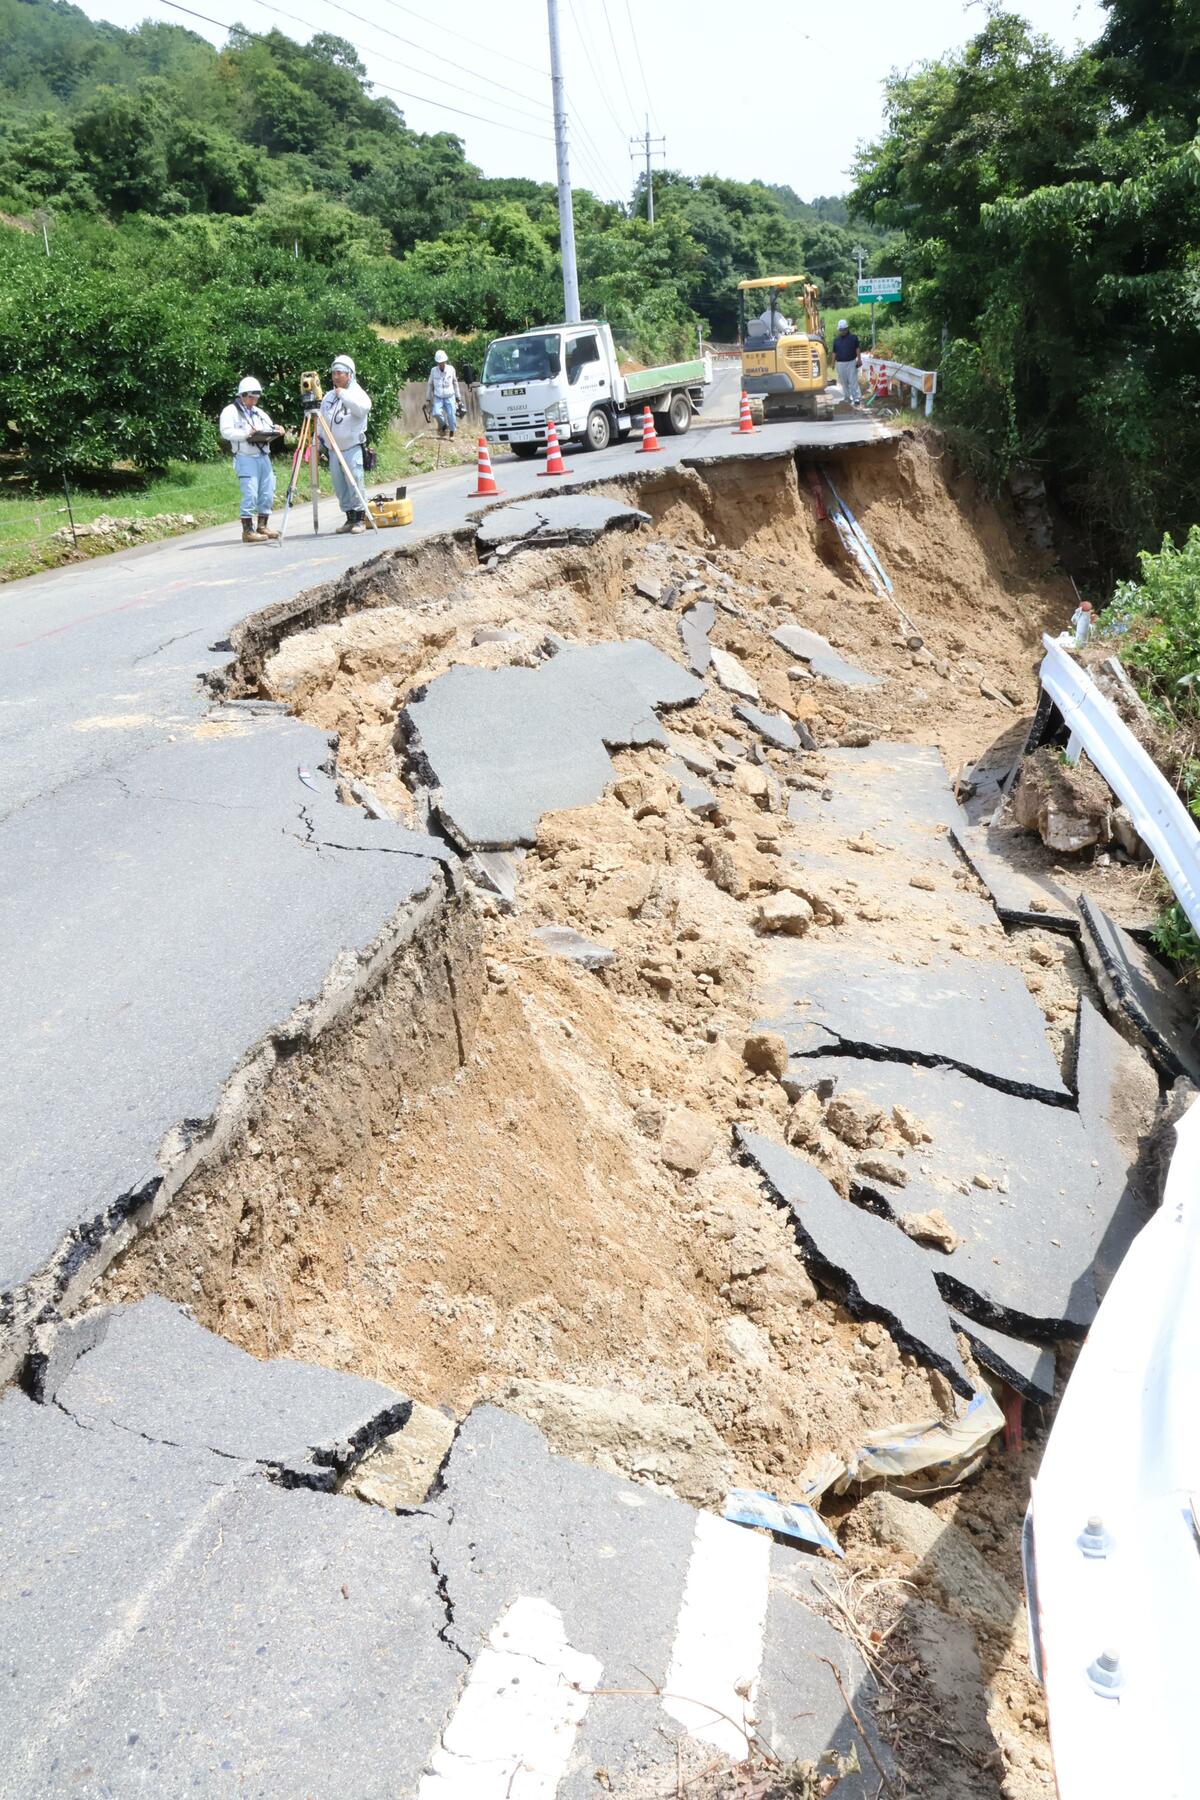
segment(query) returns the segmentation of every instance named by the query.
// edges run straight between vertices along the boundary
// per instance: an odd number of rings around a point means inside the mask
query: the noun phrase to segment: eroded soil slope
[[[852,1452],[869,1428],[935,1415],[950,1403],[946,1384],[814,1287],[787,1221],[731,1152],[730,1123],[752,1123],[801,1147],[845,1191],[851,1152],[827,1116],[797,1110],[755,1047],[756,1010],[780,916],[879,956],[990,955],[1021,970],[1067,1067],[1080,971],[1065,939],[964,927],[942,901],[974,881],[848,843],[818,878],[798,867],[803,835],[786,817],[790,794],[823,781],[822,747],[889,739],[938,745],[951,776],[1032,707],[1040,631],[1070,613],[1070,587],[1043,574],[995,512],[949,482],[935,444],[909,438],[838,464],[837,484],[870,536],[923,642],[849,562],[791,461],[663,473],[635,488],[654,525],[589,547],[528,551],[484,569],[442,559],[429,594],[363,594],[366,610],[285,639],[260,672],[259,688],[338,736],[338,768],[406,821],[424,825],[399,719],[412,692],[455,664],[537,663],[549,632],[577,641],[639,636],[680,658],[679,609],[698,596],[716,602],[712,644],[736,657],[767,706],[805,725],[819,748],[802,756],[763,748],[720,684],[664,721],[695,769],[716,771],[715,811],[689,811],[658,747],[617,754],[613,786],[597,804],[544,818],[521,868],[513,911],[481,888],[463,902],[474,921],[435,976],[457,994],[460,1026],[407,1065],[388,1105],[378,1098],[379,1022],[366,1021],[322,1067],[299,1067],[226,1163],[195,1178],[173,1210],[107,1278],[109,1299],[155,1290],[192,1305],[200,1320],[258,1354],[296,1354],[376,1377],[459,1415],[484,1394],[535,1413],[560,1445],[711,1505],[731,1482],[793,1495],[822,1454]],[[930,1797],[1051,1794],[1039,1699],[1024,1669],[1017,1536],[1034,1451],[1006,1458],[997,1445],[986,1483],[937,1507],[968,1525],[1008,1618],[964,1613],[963,1642],[980,1667],[948,1653],[944,1613],[870,1573],[912,1577],[864,1520],[845,1529],[856,1576],[845,1593],[869,1645],[886,1640],[901,1659],[885,1682],[911,1793]],[[854,690],[815,679],[769,636],[788,621],[819,631],[883,684]],[[547,922],[571,926],[616,954],[599,974],[549,953],[532,931]],[[934,1746],[920,1720],[944,1707],[948,1682],[962,1709]],[[903,1154],[912,1122],[880,1120],[875,1148]],[[403,1032],[408,1002],[402,985],[386,1000],[386,1031]],[[332,1108],[340,1118],[323,1143],[319,1121]]]

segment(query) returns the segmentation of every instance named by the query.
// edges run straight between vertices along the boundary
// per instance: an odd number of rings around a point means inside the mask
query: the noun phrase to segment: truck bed
[[[703,384],[705,380],[705,366],[702,359],[687,361],[624,374],[623,378],[629,397],[649,395],[668,389],[685,388]]]

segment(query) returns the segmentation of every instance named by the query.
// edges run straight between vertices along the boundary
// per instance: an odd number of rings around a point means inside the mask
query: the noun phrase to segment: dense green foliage
[[[1096,46],[1068,55],[997,7],[964,52],[893,77],[886,88],[886,132],[859,157],[851,204],[905,237],[900,256],[908,297],[907,348],[914,359],[941,365],[943,412],[1002,474],[1020,462],[1037,465],[1081,532],[1081,548],[1100,574],[1129,568],[1138,546],[1186,531],[1200,509],[1200,149],[1196,137],[1200,92],[1200,11],[1188,0],[1105,0],[1109,24]]]
[[[1140,579],[1119,582],[1110,605],[1100,617],[1101,630],[1120,639],[1122,659],[1149,700],[1169,723],[1200,719],[1200,526],[1192,525],[1182,546],[1177,547],[1168,534],[1160,551],[1139,553]]]
[[[180,26],[147,22],[132,32],[93,22],[66,0],[0,0],[0,211],[16,223],[0,230],[0,364],[16,374],[5,408],[6,443],[25,475],[98,474],[115,459],[145,469],[214,450],[216,413],[242,371],[257,374],[282,417],[296,410],[296,373],[349,349],[379,392],[425,372],[433,349],[444,338],[464,374],[477,372],[487,337],[558,317],[562,307],[554,188],[527,180],[484,180],[453,133],[414,133],[390,98],[372,91],[352,43],[323,32],[303,46],[281,32],[234,31],[221,52]],[[674,358],[694,345],[697,326],[731,337],[740,277],[811,269],[837,306],[852,293],[852,237],[842,202],[803,203],[790,189],[655,172],[656,224],[648,227],[636,200],[617,206],[576,191],[576,223],[583,310],[609,319],[620,342],[642,359]],[[371,326],[402,327],[397,342],[382,342]]]

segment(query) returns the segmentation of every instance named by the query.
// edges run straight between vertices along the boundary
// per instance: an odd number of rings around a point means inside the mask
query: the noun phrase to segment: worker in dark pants
[[[853,406],[861,405],[862,401],[858,372],[861,362],[861,351],[860,340],[850,330],[848,321],[843,319],[838,322],[837,332],[833,341],[833,352],[838,379],[844,399]]]

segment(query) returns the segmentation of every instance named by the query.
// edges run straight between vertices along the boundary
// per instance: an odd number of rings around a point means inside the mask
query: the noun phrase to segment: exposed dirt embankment
[[[764,750],[714,681],[704,699],[665,721],[692,759],[729,772],[709,817],[687,810],[658,747],[619,754],[614,784],[598,804],[543,819],[510,914],[482,892],[453,911],[444,944],[404,960],[349,1024],[284,1069],[222,1166],[205,1170],[107,1280],[108,1299],[155,1290],[192,1305],[201,1321],[259,1354],[296,1354],[376,1377],[458,1413],[486,1394],[535,1411],[555,1401],[561,1445],[711,1504],[730,1482],[795,1495],[814,1458],[854,1450],[868,1429],[941,1412],[949,1392],[872,1321],[862,1325],[812,1285],[788,1223],[731,1153],[730,1124],[752,1123],[802,1144],[844,1186],[846,1149],[825,1117],[798,1122],[776,1071],[751,1048],[770,935],[778,924],[918,956],[955,935],[938,916],[935,882],[866,879],[864,853],[818,878],[796,876],[786,801],[797,786],[821,784],[821,757]],[[455,664],[537,663],[549,632],[580,641],[638,636],[679,657],[679,606],[698,596],[716,603],[712,642],[752,675],[763,704],[807,726],[819,746],[890,738],[939,745],[951,775],[1032,705],[1038,634],[1070,610],[1070,589],[1040,573],[993,512],[953,486],[926,441],[905,439],[840,462],[835,476],[921,629],[921,646],[843,555],[792,461],[668,471],[625,488],[655,520],[645,533],[473,566],[461,542],[386,558],[240,635],[242,689],[276,698],[338,737],[338,765],[405,821],[424,824],[406,777],[399,714],[415,690]],[[1028,1463],[1013,1458],[990,1480],[978,1536],[1010,1613],[964,1706],[975,1713],[908,1791],[931,1797],[1047,1794],[1036,1698],[1021,1665],[1016,1541]],[[1074,1013],[1071,952],[1035,933],[1012,945],[996,925],[986,949],[1024,970],[1062,1044]],[[884,683],[850,690],[813,679],[769,635],[789,620],[821,633]],[[549,922],[571,925],[616,953],[600,976],[551,956],[531,931]],[[594,1391],[559,1406],[547,1381]],[[1005,1714],[1007,1737],[980,1724],[988,1704]],[[653,1431],[623,1402],[663,1407]],[[901,1143],[901,1126],[881,1120],[878,1147]],[[679,591],[660,605],[637,588]]]

